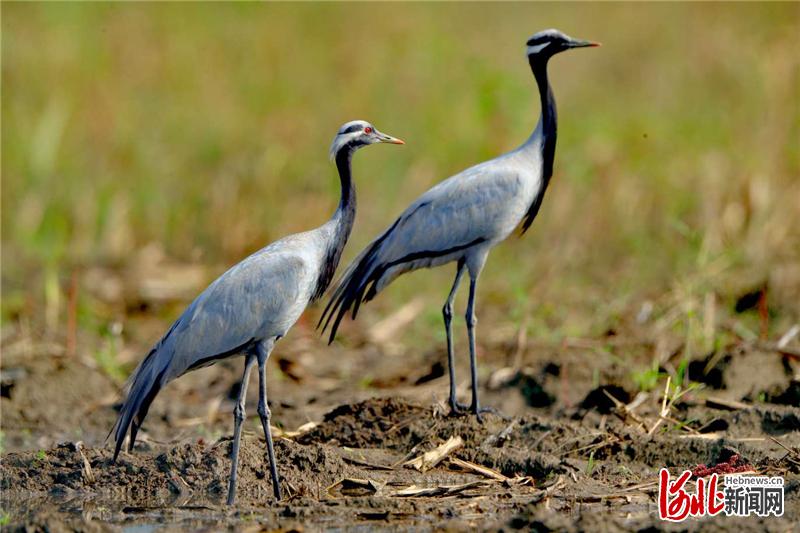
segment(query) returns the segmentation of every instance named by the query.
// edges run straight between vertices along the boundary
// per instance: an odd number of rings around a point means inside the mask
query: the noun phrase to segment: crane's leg
[[[450,385],[449,405],[453,414],[461,414],[466,406],[458,403],[456,397],[456,384],[454,360],[454,352],[452,336],[452,328],[451,324],[452,320],[454,298],[460,283],[464,268],[465,263],[463,259],[460,259],[457,265],[457,270],[453,284],[445,304],[442,310],[446,333],[448,362]]]
[[[238,399],[234,411],[234,438],[232,450],[232,462],[228,493],[227,504],[231,505],[234,503],[237,485],[238,467],[238,458],[240,445],[241,427],[245,417],[245,410],[246,392],[250,373],[256,361],[256,357],[252,355],[247,355]]]
[[[480,409],[478,397],[478,388],[477,365],[475,335],[475,327],[477,320],[474,311],[474,304],[477,281],[477,276],[470,275],[470,282],[468,303],[465,317],[468,334],[470,357],[471,383],[472,389],[472,402],[470,406],[470,411],[480,419]]]
[[[470,356],[471,382],[472,388],[472,402],[469,409],[471,413],[475,414],[478,421],[482,421],[481,414],[485,412],[497,412],[493,409],[489,408],[481,408],[478,399],[478,382],[475,331],[477,320],[474,309],[477,285],[477,281],[484,265],[489,250],[483,250],[468,258],[467,265],[470,277],[470,284],[468,301],[465,318],[468,333]]]
[[[266,376],[266,364],[274,344],[274,340],[258,343],[257,349],[257,353],[259,368],[259,396],[258,413],[260,417],[267,445],[274,495],[277,501],[281,499],[281,495],[279,479],[277,470],[270,424],[271,413],[267,399]]]

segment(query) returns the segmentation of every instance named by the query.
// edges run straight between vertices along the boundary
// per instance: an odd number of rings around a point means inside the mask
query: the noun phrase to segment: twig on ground
[[[421,472],[424,472],[434,467],[452,452],[463,445],[463,439],[459,436],[452,436],[447,441],[436,448],[402,464],[404,465],[413,468]]]
[[[629,417],[635,421],[638,425],[637,427],[643,431],[646,431],[646,427],[644,421],[637,415],[625,404],[612,395],[608,390],[602,388],[602,392],[615,404],[615,408],[614,415],[621,419],[623,423],[627,423],[627,418]],[[637,396],[637,400],[628,405],[633,405],[638,400],[639,396]],[[641,404],[643,400],[639,400],[636,406]],[[643,397],[646,399],[646,395]]]
[[[775,352],[780,354],[795,361],[800,361],[800,350],[793,349],[786,347],[780,347],[775,343],[759,341],[751,344],[751,346],[761,350]]]
[[[457,485],[443,485],[431,487],[420,487],[412,485],[399,490],[391,495],[401,497],[444,497],[457,495],[477,497],[485,497],[485,494],[478,494],[466,495],[465,492],[470,490],[496,486],[501,483],[507,487],[512,485],[525,486],[531,484],[531,478],[527,477],[517,477],[515,478],[507,478],[503,480],[497,479],[489,479],[474,481]],[[563,479],[559,475],[559,482],[545,490],[548,493],[554,491],[564,484]]]
[[[638,408],[640,406],[646,401],[650,398],[650,394],[646,392],[640,391],[632,401],[625,406],[628,411],[631,412]]]
[[[312,421],[310,421],[300,426],[294,431],[285,431],[279,428],[273,428],[274,433],[277,429],[278,436],[289,439],[294,438],[310,431],[317,427],[319,423]]]
[[[412,447],[410,451],[402,458],[396,462],[391,465],[394,468],[403,464],[408,460],[412,458],[417,451],[426,441],[425,438],[418,443]],[[435,418],[433,422],[424,434],[427,436],[431,435],[440,422],[437,420]],[[393,426],[390,430],[395,428],[397,426]]]
[[[575,496],[574,501],[581,503],[598,503],[608,499],[620,499],[618,498],[626,499],[630,497],[629,495],[625,494],[603,494],[601,495],[589,495]]]
[[[651,435],[656,431],[663,421],[665,416],[669,413],[667,401],[668,401],[669,390],[669,386],[671,382],[671,376],[667,376],[662,402],[661,409],[659,417],[654,424],[646,434]]]
[[[449,496],[454,495],[465,491],[471,489],[483,487],[498,482],[494,480],[480,480],[458,485],[441,486],[431,487],[419,487],[413,485],[394,493],[394,496],[405,497],[420,497]]]
[[[331,485],[325,489],[325,493],[330,493],[333,489],[339,488],[340,492],[346,493],[349,492],[366,493],[373,494],[377,493],[380,487],[375,481],[368,479],[348,478],[344,478],[339,481]]]
[[[87,458],[83,451],[83,441],[78,441],[74,443],[74,448],[78,451],[82,460],[82,472],[83,476],[88,484],[94,484],[96,480],[93,470],[90,463]]]
[[[775,438],[771,436],[768,436],[769,440],[770,440],[777,444],[782,448],[788,452],[791,456],[795,458],[800,459],[800,452],[798,452],[798,451],[788,447]]]
[[[655,489],[658,485],[658,481],[651,481],[653,482],[648,482],[634,485],[622,488],[619,489],[619,492],[640,491],[647,492],[646,488],[647,489]]]
[[[748,410],[753,408],[752,405],[734,400],[728,400],[717,397],[707,397],[705,400],[705,405],[710,408],[723,409],[732,411],[741,410]]]
[[[767,439],[763,437],[731,437],[719,432],[705,433],[698,433],[693,433],[680,435],[676,438],[683,439],[718,440],[724,438],[732,442],[763,442]]]
[[[488,478],[500,481],[510,481],[511,479],[496,471],[478,464],[452,457],[449,460],[450,463],[461,468],[478,474]]]
[[[776,348],[780,349],[784,349],[800,332],[800,324],[795,324],[780,338],[776,344]]]

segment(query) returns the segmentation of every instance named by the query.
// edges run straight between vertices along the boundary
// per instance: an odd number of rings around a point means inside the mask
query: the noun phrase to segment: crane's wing
[[[208,364],[214,360],[240,350],[255,339],[271,335],[282,335],[289,326],[285,322],[295,320],[306,303],[301,296],[309,274],[309,266],[300,254],[262,250],[233,267],[214,282],[197,298],[178,320],[173,333],[173,368],[176,375]]]
[[[130,430],[129,450],[133,447],[137,433],[155,396],[166,383],[190,370],[207,365],[216,360],[245,350],[257,339],[284,334],[301,312],[307,303],[304,289],[313,270],[302,254],[293,252],[290,240],[281,240],[252,255],[223,274],[195,299],[135,370],[126,386],[127,394],[112,432],[115,437],[115,460],[119,452],[126,434]]]
[[[334,339],[339,323],[350,308],[354,319],[362,301],[368,301],[400,274],[417,269],[441,264],[464,250],[500,236],[508,226],[509,213],[508,207],[519,195],[523,187],[522,179],[512,170],[498,166],[495,160],[493,165],[481,164],[441,182],[421,196],[405,210],[389,228],[362,251],[343,274],[320,320],[324,330],[332,323],[330,341]]]

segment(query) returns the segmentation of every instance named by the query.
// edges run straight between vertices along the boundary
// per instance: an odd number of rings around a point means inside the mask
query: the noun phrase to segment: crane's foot
[[[469,407],[467,404],[463,404],[456,401],[455,398],[451,398],[449,402],[450,410],[449,416],[463,416],[469,413]]]
[[[453,417],[460,416],[465,416],[471,414],[475,415],[478,422],[483,423],[484,419],[483,414],[489,413],[497,416],[506,421],[510,421],[512,418],[503,414],[495,408],[486,406],[483,407],[477,406],[474,403],[469,405],[460,403],[453,398],[451,398],[449,402],[450,408],[449,416]]]
[[[484,421],[482,415],[486,413],[494,414],[504,419],[510,419],[503,415],[496,409],[492,407],[482,407],[476,408],[473,406],[456,402],[450,402],[450,411],[449,416],[454,417],[467,416],[471,414],[475,415],[478,421],[482,423]]]
[[[489,407],[478,407],[474,406],[470,406],[470,413],[475,415],[477,421],[481,424],[483,424],[485,420],[482,414],[489,413],[493,413],[496,411]]]
[[[482,415],[489,413],[499,417],[505,421],[510,421],[512,417],[509,417],[503,414],[495,408],[486,406],[482,407],[476,407],[475,405],[471,405],[469,409],[470,413],[475,415],[479,423],[483,423],[485,419]]]

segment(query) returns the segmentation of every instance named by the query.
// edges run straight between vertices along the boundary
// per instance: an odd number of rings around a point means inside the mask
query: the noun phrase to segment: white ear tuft
[[[345,145],[355,138],[361,135],[363,131],[359,130],[354,132],[346,133],[340,133],[336,135],[334,139],[330,149],[329,156],[331,160],[335,159],[337,152]]]
[[[529,45],[527,48],[527,54],[529,55],[533,55],[538,53],[552,42],[548,41],[541,44],[535,45]]]

